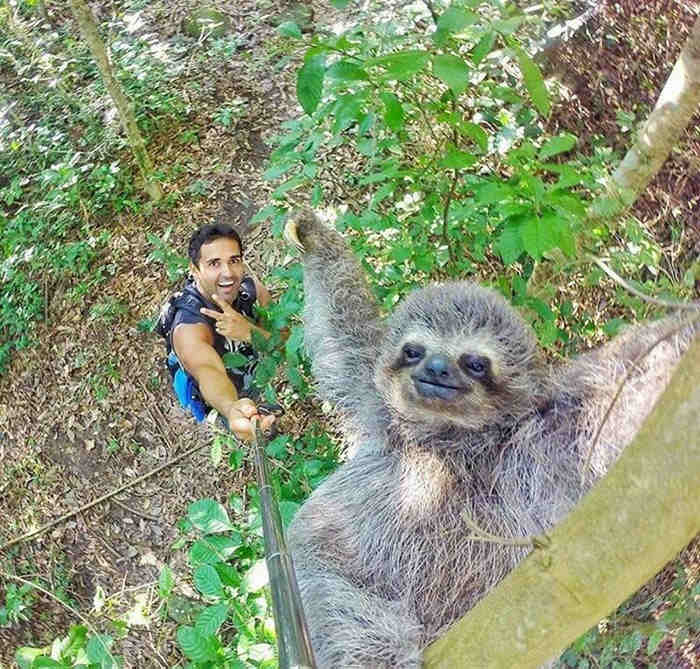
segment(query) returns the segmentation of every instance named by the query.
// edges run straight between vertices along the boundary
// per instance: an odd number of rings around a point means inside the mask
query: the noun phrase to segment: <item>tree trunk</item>
[[[630,206],[639,196],[658,172],[689,122],[700,107],[700,17],[698,17],[674,67],[658,99],[654,109],[639,132],[638,138],[609,180],[607,197],[592,203],[591,214],[595,218],[613,215]]]
[[[627,448],[614,467],[552,532],[548,546],[534,551],[485,598],[424,653],[426,669],[466,667],[493,668],[516,667],[520,669],[535,668],[557,656],[568,645],[642,586],[700,532],[700,339],[696,340],[680,363],[670,383],[632,444]]]
[[[144,181],[145,190],[154,201],[159,201],[162,197],[162,191],[160,185],[153,177],[153,165],[147,152],[145,142],[138,128],[134,113],[130,103],[118,81],[114,76],[104,44],[100,38],[95,20],[86,0],[71,0],[72,9],[83,37],[86,41],[97,64],[106,87],[117,109],[123,127],[127,135],[127,140],[133,153]]]

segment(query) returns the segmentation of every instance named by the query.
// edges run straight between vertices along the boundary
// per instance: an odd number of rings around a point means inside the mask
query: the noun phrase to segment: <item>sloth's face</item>
[[[454,422],[468,428],[477,429],[496,418],[501,410],[503,397],[506,389],[502,387],[503,379],[499,378],[500,363],[498,353],[483,343],[473,341],[470,345],[454,341],[440,341],[423,333],[420,337],[415,335],[405,338],[390,363],[379,373],[384,377],[389,403],[401,414],[410,419],[426,419],[430,422],[445,421]]]

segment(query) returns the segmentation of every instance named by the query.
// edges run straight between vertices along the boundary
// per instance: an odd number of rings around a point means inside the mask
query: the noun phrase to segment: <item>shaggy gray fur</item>
[[[603,348],[552,369],[545,364],[532,331],[503,298],[490,290],[465,282],[431,286],[411,294],[386,322],[382,321],[359,266],[340,236],[305,211],[296,223],[295,232],[304,249],[305,337],[320,395],[338,407],[346,436],[359,445],[357,454],[327,479],[300,509],[288,533],[317,661],[321,668],[420,667],[422,649],[461,616],[529,552],[525,547],[476,540],[464,514],[480,529],[497,537],[517,538],[544,533],[565,514],[631,439],[664,387],[692,335],[689,331],[658,346],[631,377],[601,436],[588,472],[581,471],[597,425],[630,363],[671,323],[667,321],[631,330]],[[456,403],[415,399],[404,371],[397,370],[396,359],[407,337],[454,357],[467,350],[486,351],[495,364],[495,388],[488,392],[477,385]]]

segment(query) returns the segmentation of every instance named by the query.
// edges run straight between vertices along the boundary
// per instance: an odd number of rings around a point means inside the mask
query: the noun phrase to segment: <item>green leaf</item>
[[[491,52],[496,39],[496,32],[490,31],[485,33],[472,51],[471,57],[474,64],[477,65]]]
[[[524,251],[523,243],[518,225],[509,224],[504,227],[498,240],[495,246],[504,263],[508,265],[516,261]]]
[[[297,188],[301,185],[307,183],[307,179],[304,175],[299,175],[289,179],[276,188],[270,196],[276,199],[279,199],[288,192]]]
[[[288,500],[282,500],[279,504],[280,514],[283,526],[283,527],[287,528],[294,516],[297,511],[301,505],[296,502]]]
[[[106,635],[95,635],[89,638],[86,648],[87,657],[91,663],[96,664],[102,669],[111,669],[116,666],[109,649],[111,648],[113,642],[112,638]]]
[[[402,80],[410,77],[418,72],[425,67],[431,54],[427,51],[421,50],[406,50],[375,58],[366,61],[366,66],[381,66],[386,68],[388,78]]]
[[[199,566],[205,564],[215,564],[218,562],[227,560],[242,544],[242,538],[240,534],[235,531],[228,535],[216,535],[208,536],[194,542],[189,551],[189,560],[192,566]]]
[[[382,92],[379,96],[385,107],[384,119],[388,127],[395,132],[400,130],[404,124],[404,117],[402,105],[398,98],[395,94],[387,92]]]
[[[223,585],[237,588],[240,584],[241,578],[236,568],[229,564],[220,562],[215,565],[214,566],[221,579]]]
[[[515,16],[510,18],[496,21],[492,24],[493,29],[503,35],[510,35],[515,32],[524,20],[524,16]]]
[[[333,133],[337,134],[341,132],[358,120],[362,113],[361,107],[362,101],[357,95],[351,94],[343,95],[338,98],[334,107],[334,111],[335,121],[333,125]]]
[[[223,455],[222,447],[222,443],[221,439],[217,438],[213,441],[210,451],[210,456],[212,463],[214,467],[218,467],[222,459]]]
[[[287,452],[287,446],[289,442],[289,437],[286,435],[278,435],[276,438],[269,442],[265,448],[265,451],[268,456],[278,459],[283,459]]]
[[[413,252],[412,246],[408,245],[403,245],[399,244],[392,247],[390,255],[393,260],[398,263],[404,262],[410,258]]]
[[[453,169],[460,169],[471,166],[477,162],[476,156],[467,152],[456,149],[454,146],[450,146],[446,154],[441,160],[439,164],[442,167]]]
[[[465,90],[468,84],[469,69],[464,60],[456,56],[449,54],[439,54],[433,57],[433,73],[448,85],[455,95],[458,95]]]
[[[326,72],[326,76],[339,80],[346,81],[356,81],[367,80],[368,76],[365,70],[356,63],[349,60],[341,59],[330,66]]]
[[[459,125],[460,132],[474,140],[479,147],[481,151],[486,152],[488,149],[488,134],[477,124],[470,122],[465,122]]]
[[[519,67],[523,76],[524,82],[527,89],[537,110],[545,117],[549,115],[551,108],[551,101],[540,70],[537,64],[527,55],[523,49],[519,47],[515,47],[515,52]]]
[[[166,565],[164,565],[160,572],[159,576],[158,585],[159,595],[163,600],[169,597],[174,587],[175,582],[172,570]]]
[[[577,139],[574,135],[568,134],[562,134],[551,138],[543,144],[539,152],[538,157],[539,160],[545,160],[551,157],[571,150],[577,144]]]
[[[302,34],[301,30],[295,22],[291,21],[285,21],[278,26],[277,29],[280,34],[284,36],[296,38],[301,38]]]
[[[330,0],[331,4],[336,8],[339,9],[343,9],[349,4],[350,0]]]
[[[195,527],[205,533],[212,533],[221,532],[233,529],[225,509],[221,504],[212,499],[201,499],[189,505],[188,510],[188,518]]]
[[[434,34],[434,40],[439,44],[443,42],[448,34],[452,33],[457,34],[461,32],[467,27],[479,21],[479,16],[475,13],[456,6],[451,6],[438,18],[436,31]]]
[[[224,623],[228,615],[229,606],[224,602],[215,605],[206,607],[197,617],[195,623],[195,629],[204,637],[214,636],[218,631],[219,627]]]
[[[67,665],[58,662],[50,658],[41,656],[43,657],[37,657],[32,664],[32,669],[48,669],[57,667],[63,669],[67,669]]]
[[[198,591],[204,595],[210,597],[221,597],[223,593],[222,583],[218,573],[213,566],[206,564],[197,568],[194,573],[194,584]]]
[[[536,260],[541,258],[543,253],[555,247],[557,242],[551,219],[534,216],[527,219],[520,227],[521,234],[524,248],[529,255]]]
[[[648,640],[647,645],[646,651],[649,656],[653,655],[656,651],[658,647],[664,639],[667,633],[664,629],[657,629],[650,635]]]
[[[196,629],[188,626],[183,626],[177,629],[177,639],[180,646],[187,657],[196,662],[206,662],[214,659],[214,653],[211,642]]]
[[[31,669],[33,661],[40,656],[41,656],[45,649],[28,647],[20,647],[15,654],[15,660],[19,666],[20,669]]]
[[[315,54],[310,57],[299,70],[297,76],[297,97],[303,109],[308,115],[312,115],[316,109],[321,99],[323,87],[323,81],[325,73],[325,56],[322,54]]]

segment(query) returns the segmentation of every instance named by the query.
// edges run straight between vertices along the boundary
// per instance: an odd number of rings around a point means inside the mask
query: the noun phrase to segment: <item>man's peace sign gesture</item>
[[[241,314],[215,293],[211,298],[222,311],[217,311],[206,308],[201,308],[199,312],[216,320],[215,329],[217,333],[233,340],[251,342],[251,330],[255,329],[265,335],[268,333],[256,327]]]

